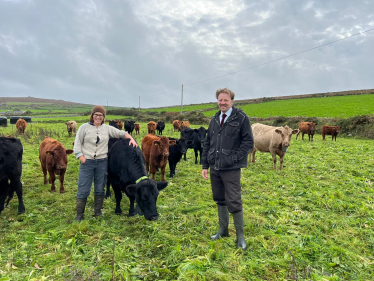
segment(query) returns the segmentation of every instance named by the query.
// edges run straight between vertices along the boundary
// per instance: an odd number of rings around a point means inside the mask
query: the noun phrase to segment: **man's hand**
[[[208,169],[203,169],[202,171],[202,175],[204,179],[208,180]]]

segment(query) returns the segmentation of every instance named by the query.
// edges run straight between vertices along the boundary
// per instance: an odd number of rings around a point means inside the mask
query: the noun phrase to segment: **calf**
[[[179,122],[179,120],[174,120],[172,124],[173,124],[174,132],[179,131],[180,131]]]
[[[115,120],[107,120],[109,121],[109,125],[114,127],[118,129],[119,129],[118,122]]]
[[[135,123],[134,126],[135,130],[135,134],[137,135],[140,134],[140,128],[141,128],[139,123]]]
[[[145,167],[145,162],[143,154],[139,148],[129,145],[129,139],[118,139],[110,149],[108,155],[108,178],[115,194],[116,202],[115,214],[121,214],[122,212],[120,205],[122,198],[122,192],[124,192],[128,197],[130,201],[129,216],[133,216],[137,213],[141,215],[144,215],[145,219],[152,221],[158,219],[158,216],[156,204],[159,192],[167,186],[167,182],[157,182],[147,177],[147,173]],[[135,200],[137,204],[135,209],[134,206]]]
[[[162,131],[165,129],[165,125],[164,121],[158,121],[156,128],[156,131],[157,129],[159,135],[162,135]]]
[[[21,214],[25,212],[25,207],[23,201],[23,195],[21,179],[22,169],[22,161],[23,147],[21,142],[19,139],[10,137],[0,137],[0,214],[3,210],[5,201],[7,199],[6,205],[8,205],[10,200],[13,198],[14,192],[17,194],[19,204],[18,207],[18,214]]]
[[[193,129],[186,127],[181,131],[181,136],[187,139],[187,140],[191,140],[192,142],[193,143],[189,144],[188,148],[192,148],[194,149],[195,157],[195,164],[198,164],[197,160],[198,156],[198,152],[200,152],[200,162],[198,163],[202,164],[201,156],[203,151],[203,143],[207,133],[207,130],[203,127],[198,128],[200,129]],[[186,152],[184,155],[184,159],[186,162]]]
[[[69,121],[64,124],[67,126],[67,130],[69,135],[70,138],[74,132],[75,136],[76,134],[77,129],[77,125],[76,121]]]
[[[175,171],[177,163],[179,162],[182,157],[182,155],[186,153],[189,145],[193,144],[191,140],[187,140],[183,137],[178,140],[173,138],[169,138],[169,140],[175,140],[177,145],[173,145],[169,147],[169,154],[168,158],[170,173],[170,178],[173,178],[175,174]]]
[[[49,183],[51,183],[51,191],[56,191],[55,182],[56,176],[54,175],[59,175],[60,185],[60,194],[65,192],[63,183],[65,174],[67,168],[68,160],[67,155],[72,154],[74,150],[66,150],[64,146],[58,141],[52,138],[46,137],[40,145],[39,153],[39,157],[41,164],[44,176],[44,184],[47,184],[47,170],[49,174]]]
[[[333,141],[335,137],[335,142],[336,140],[336,138],[340,131],[341,127],[339,126],[331,126],[323,125],[321,131],[321,135],[322,133],[323,140],[325,140],[325,135],[332,135],[332,141]]]
[[[150,121],[147,125],[148,130],[148,134],[152,134],[154,135],[156,130],[157,124],[156,122],[152,121]]]
[[[170,140],[166,137],[159,137],[149,134],[143,138],[142,143],[142,149],[144,156],[145,160],[145,164],[147,173],[150,171],[153,181],[155,178],[155,174],[160,167],[162,177],[161,181],[165,181],[165,177],[164,177],[166,165],[168,160],[169,152],[169,146],[174,144],[177,142],[174,140]]]
[[[18,131],[19,134],[24,134],[25,130],[27,126],[27,122],[23,119],[18,119],[16,123],[16,127]]]
[[[133,129],[134,131],[134,125],[135,121],[129,120],[127,121],[125,121],[124,127],[126,132],[127,132],[132,135]]]
[[[252,124],[252,129],[254,140],[254,147],[249,156],[249,162],[251,162],[251,154],[252,156],[252,162],[255,162],[255,155],[256,151],[266,152],[270,152],[272,156],[273,160],[273,167],[276,171],[276,162],[277,160],[276,155],[280,156],[280,170],[283,170],[283,160],[287,150],[290,145],[292,134],[296,134],[300,131],[297,129],[293,130],[287,126],[283,127],[274,127],[265,125],[258,123]]]
[[[120,120],[116,120],[118,125],[118,129],[121,130],[123,129],[123,122]]]
[[[300,122],[299,125],[299,131],[296,136],[296,140],[297,140],[301,132],[302,134],[302,140],[304,140],[304,134],[308,134],[309,140],[309,141],[313,141],[313,137],[315,133],[316,129],[316,124],[312,122]]]

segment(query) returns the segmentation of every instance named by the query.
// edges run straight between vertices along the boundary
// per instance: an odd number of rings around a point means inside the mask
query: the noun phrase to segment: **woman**
[[[90,118],[90,122],[80,126],[75,139],[74,148],[75,157],[79,159],[81,163],[80,166],[77,197],[77,214],[76,219],[79,223],[83,218],[86,204],[91,188],[93,179],[94,181],[94,206],[95,216],[98,217],[102,215],[101,209],[103,204],[104,196],[105,181],[107,173],[108,159],[108,142],[110,137],[115,138],[122,138],[122,137],[130,139],[129,145],[138,146],[134,139],[126,132],[105,124],[104,123],[106,112],[103,106],[98,105],[93,108]]]

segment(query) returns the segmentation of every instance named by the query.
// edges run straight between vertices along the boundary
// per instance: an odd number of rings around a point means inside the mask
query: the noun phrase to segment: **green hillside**
[[[243,109],[245,113],[252,117],[257,117],[266,118],[276,116],[292,117],[293,116],[318,117],[326,117],[331,118],[335,117],[344,118],[360,115],[374,114],[374,94],[365,94],[363,95],[338,96],[330,97],[308,98],[300,99],[276,100],[262,103],[241,105],[237,106]],[[218,110],[213,110],[204,112],[204,115],[208,117],[213,116],[217,111]]]

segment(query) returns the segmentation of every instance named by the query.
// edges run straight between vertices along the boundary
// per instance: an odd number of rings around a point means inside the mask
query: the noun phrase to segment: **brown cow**
[[[254,139],[254,147],[252,151],[249,155],[249,162],[251,162],[251,154],[252,156],[252,162],[255,162],[255,155],[256,151],[266,152],[270,152],[272,154],[273,162],[273,167],[276,171],[276,162],[277,160],[276,155],[280,156],[280,170],[283,170],[283,160],[287,149],[290,145],[292,134],[296,134],[300,131],[297,129],[293,130],[287,126],[283,127],[274,127],[265,125],[258,123],[252,124],[252,131]]]
[[[298,139],[298,135],[299,136],[301,132],[302,134],[302,140],[304,140],[304,135],[308,133],[309,141],[313,141],[313,137],[315,133],[316,129],[316,124],[312,122],[300,122],[299,125],[299,131],[296,136],[296,140]]]
[[[121,120],[117,120],[118,129],[121,130],[122,130],[123,126],[123,122]]]
[[[18,119],[16,123],[16,127],[18,131],[19,134],[24,134],[25,130],[27,126],[27,122],[23,119]]]
[[[163,137],[159,137],[149,134],[143,138],[142,143],[142,148],[143,154],[145,158],[145,164],[147,173],[152,173],[152,179],[155,180],[155,174],[160,167],[161,171],[161,181],[165,181],[165,177],[164,177],[166,165],[167,165],[169,153],[169,145],[176,145],[176,140],[170,140],[166,137],[162,136]]]
[[[174,120],[173,123],[174,132],[179,131],[180,131],[179,122],[179,120]]]
[[[148,126],[148,134],[155,134],[157,125],[157,123],[153,121],[150,121],[147,126]]]
[[[56,191],[55,184],[55,174],[59,175],[60,185],[60,194],[65,192],[63,183],[64,181],[64,176],[67,168],[68,160],[67,155],[73,153],[73,149],[66,150],[64,146],[58,141],[52,138],[46,137],[40,146],[39,157],[41,164],[44,176],[44,184],[47,184],[47,170],[49,174],[49,183],[51,183],[51,191]]]
[[[335,137],[335,142],[337,136],[340,131],[341,127],[339,126],[333,126],[323,125],[321,131],[321,135],[322,133],[323,140],[325,140],[325,135],[332,135],[332,141],[333,141]]]
[[[140,124],[139,123],[135,123],[134,126],[136,136],[137,134],[141,134],[139,133],[140,131]]]
[[[69,121],[64,124],[67,126],[67,130],[69,135],[70,138],[74,132],[75,136],[76,134],[77,129],[77,125],[76,121]]]

